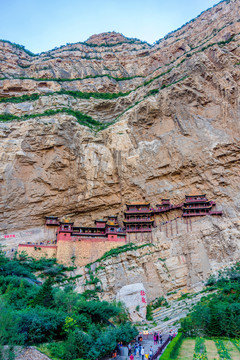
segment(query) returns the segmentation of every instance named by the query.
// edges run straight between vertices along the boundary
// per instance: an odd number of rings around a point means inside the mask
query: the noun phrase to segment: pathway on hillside
[[[145,352],[145,354],[149,354],[150,347],[152,346],[153,352],[153,354],[155,354],[161,344],[155,345],[154,346],[153,335],[148,334],[150,335],[143,335],[143,339],[142,343],[141,343],[144,348]],[[126,349],[125,347],[121,349],[122,355],[123,356],[117,355],[117,360],[124,360],[129,359],[129,356],[126,356],[127,352],[128,354],[127,347]],[[134,355],[134,360],[140,360],[142,359],[141,355],[136,355],[135,357]],[[163,339],[162,344],[168,338],[168,334],[163,334]],[[134,345],[133,343],[132,350],[133,355],[134,353]],[[105,360],[109,360],[111,359],[107,359]]]
[[[154,355],[156,353],[158,349],[161,344],[154,345],[153,336],[153,335],[147,335],[143,336],[142,346],[144,347],[145,353],[145,354],[149,354],[150,347],[152,346],[153,352]],[[169,334],[163,334],[163,340],[162,344],[167,339],[168,335]],[[141,359],[141,356],[136,356],[135,359]]]

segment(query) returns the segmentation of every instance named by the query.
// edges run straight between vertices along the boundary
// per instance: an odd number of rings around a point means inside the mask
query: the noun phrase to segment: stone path
[[[160,344],[154,346],[153,335],[148,335],[143,338],[142,344],[143,348],[144,346],[145,354],[149,354],[150,347],[152,346],[153,352],[154,355],[157,351]],[[163,344],[166,339],[167,339],[168,335],[169,334],[163,334]],[[141,356],[137,357],[138,356],[134,357],[137,359],[141,359]]]
[[[161,344],[155,345],[154,346],[153,335],[143,335],[143,339],[142,343],[141,343],[144,348],[145,352],[145,354],[149,354],[150,347],[152,346],[153,352],[154,355],[157,352],[158,348]],[[128,352],[126,348],[124,347],[122,350],[121,348],[122,356],[118,355],[117,358],[117,360],[127,360],[130,358],[127,355]],[[140,360],[142,359],[141,355],[136,355],[135,357],[134,355],[134,360]],[[163,344],[166,339],[167,339],[168,335],[169,334],[163,334]],[[134,347],[132,347],[132,351],[134,354]],[[108,360],[110,360],[109,358]]]
[[[14,347],[15,356],[15,360],[51,360],[50,358],[43,354],[35,348],[33,347],[21,347],[15,346],[17,347]],[[7,356],[8,346],[5,346],[4,348],[4,352]]]

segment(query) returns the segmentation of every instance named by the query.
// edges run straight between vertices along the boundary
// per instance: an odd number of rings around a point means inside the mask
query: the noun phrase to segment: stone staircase
[[[210,292],[203,292],[205,293],[200,293],[192,295],[188,298],[180,300],[174,300],[168,301],[170,307],[161,307],[153,310],[153,317],[154,321],[157,325],[149,329],[149,332],[162,331],[162,333],[166,333],[172,328],[180,328],[179,320],[187,316],[187,315],[196,303],[200,301],[202,297],[210,294]]]

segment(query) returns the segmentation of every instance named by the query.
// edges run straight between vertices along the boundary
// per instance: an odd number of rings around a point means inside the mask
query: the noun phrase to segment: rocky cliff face
[[[0,127],[0,211],[1,217],[0,232],[26,229],[43,225],[45,215],[70,215],[77,223],[87,223],[98,217],[113,214],[122,214],[126,200],[144,199],[155,205],[163,197],[170,197],[173,202],[181,202],[186,194],[194,192],[205,193],[219,204],[230,227],[234,227],[239,215],[240,202],[239,167],[240,108],[239,101],[240,67],[240,3],[236,0],[222,2],[178,30],[168,35],[153,46],[115,33],[106,33],[93,36],[84,43],[70,44],[54,50],[34,56],[11,43],[0,41]]]
[[[177,295],[193,289],[197,291],[202,289],[203,283],[210,274],[239,259],[240,251],[240,222],[238,219],[234,221],[227,219],[223,219],[210,217],[206,217],[192,222],[191,227],[187,231],[187,226],[182,219],[178,219],[178,233],[174,232],[173,236],[166,232],[166,228],[159,229],[154,229],[152,236],[152,243],[144,244],[139,243],[139,238],[136,242],[136,248],[129,251],[123,252],[116,256],[109,256],[102,260],[96,262],[91,265],[91,271],[94,276],[99,279],[98,285],[102,291],[97,294],[104,299],[114,300],[119,290],[126,285],[134,284],[140,282],[143,284],[147,292],[148,300],[152,300],[160,296],[164,296],[171,292]],[[85,285],[90,281],[89,269],[84,267],[78,269],[76,273],[82,275],[77,285],[78,291],[82,292],[86,290],[94,290],[95,285]]]

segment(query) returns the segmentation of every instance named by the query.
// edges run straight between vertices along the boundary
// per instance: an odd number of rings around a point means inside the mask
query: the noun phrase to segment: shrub
[[[19,332],[21,334],[24,336],[24,343],[29,344],[45,342],[48,342],[53,340],[62,338],[62,329],[65,323],[66,314],[55,310],[37,306],[36,308],[28,308],[17,312],[17,317]]]
[[[152,309],[151,305],[149,304],[148,303],[147,308],[146,318],[148,321],[152,321],[153,320]]]
[[[165,360],[176,359],[178,355],[181,345],[182,345],[183,337],[182,333],[178,333],[176,337],[172,340],[170,344],[169,344],[161,357],[161,360]]]

